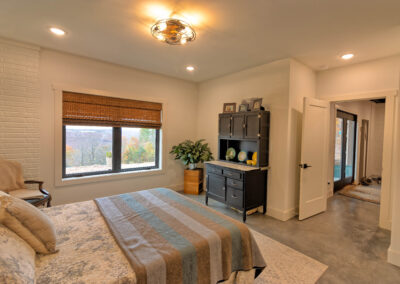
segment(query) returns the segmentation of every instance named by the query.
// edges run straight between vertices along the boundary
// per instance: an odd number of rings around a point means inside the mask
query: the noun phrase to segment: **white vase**
[[[112,166],[112,158],[110,157],[106,157],[106,164],[108,167]]]
[[[189,169],[191,170],[195,170],[197,168],[196,163],[189,163]]]

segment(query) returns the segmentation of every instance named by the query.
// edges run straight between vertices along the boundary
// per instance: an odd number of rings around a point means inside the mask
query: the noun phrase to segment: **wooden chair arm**
[[[42,189],[44,182],[42,181],[31,180],[27,180],[23,183],[28,184],[38,184],[39,190],[41,191],[44,189]]]
[[[31,180],[25,180],[25,182],[23,183],[28,184],[43,184],[44,182],[43,181]]]
[[[50,194],[47,190],[43,189],[39,189],[42,193],[46,195],[50,195]]]
[[[42,193],[47,196],[47,207],[51,207],[52,196],[51,195],[47,190],[43,189],[43,185],[44,183],[43,181],[31,180],[27,180],[23,182],[26,184],[38,184],[39,190]]]

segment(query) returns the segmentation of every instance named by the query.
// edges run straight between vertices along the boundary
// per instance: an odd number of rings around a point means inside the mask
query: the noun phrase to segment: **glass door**
[[[357,117],[356,115],[338,110],[336,120],[335,150],[334,173],[334,190],[336,191],[341,189],[346,185],[351,184],[354,180],[355,164],[356,142],[356,132]]]

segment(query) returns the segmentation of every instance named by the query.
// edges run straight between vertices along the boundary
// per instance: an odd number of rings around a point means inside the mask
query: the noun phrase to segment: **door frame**
[[[381,203],[380,207],[379,226],[384,229],[391,230],[392,218],[392,207],[391,198],[397,189],[400,193],[400,189],[395,188],[395,180],[397,177],[392,174],[392,168],[396,163],[397,161],[393,159],[394,142],[400,143],[400,141],[394,141],[394,134],[396,129],[400,126],[395,118],[396,102],[399,98],[397,89],[393,89],[389,90],[385,90],[361,93],[350,93],[324,98],[331,103],[331,118],[336,108],[334,103],[365,100],[384,98],[386,99],[385,111],[384,134],[383,148],[382,167]],[[334,153],[332,150],[329,154],[329,159],[332,161],[328,170],[329,184],[329,190],[328,194],[333,195],[333,175]],[[335,120],[331,119],[331,136],[329,149],[333,149],[333,142],[332,137],[334,137],[335,130],[334,125]]]
[[[370,133],[369,120],[365,119],[362,119],[360,127],[360,156],[358,164],[359,164],[358,172],[358,176],[359,180],[366,177],[367,161],[368,157],[368,153],[369,133]]]
[[[334,181],[334,192],[338,191],[348,184],[354,183],[355,177],[356,161],[357,145],[357,125],[358,127],[357,121],[358,117],[354,114],[337,108],[335,118],[339,117],[343,119],[343,130],[342,143],[341,172],[341,179],[338,181]],[[353,159],[352,176],[347,178],[346,177],[346,159],[347,137],[347,122],[344,120],[350,120],[355,122],[354,132]],[[335,137],[336,135],[336,129],[335,131]],[[341,113],[341,116],[338,114]]]

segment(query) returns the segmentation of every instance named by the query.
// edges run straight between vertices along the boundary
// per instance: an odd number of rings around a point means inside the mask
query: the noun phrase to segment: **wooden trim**
[[[386,90],[383,90],[367,92],[352,93],[342,94],[335,95],[327,97],[320,97],[317,99],[325,100],[331,102],[341,102],[350,101],[367,100],[383,98],[394,97],[398,95],[398,89],[390,89]]]
[[[63,124],[82,125],[87,125],[110,126],[116,127],[127,126],[132,127],[161,128],[161,121],[162,103],[157,103],[126,99],[80,93],[64,91],[62,93]]]

